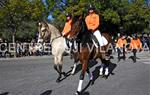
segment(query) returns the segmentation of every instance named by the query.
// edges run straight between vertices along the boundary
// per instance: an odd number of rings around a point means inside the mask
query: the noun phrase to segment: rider
[[[66,22],[63,30],[62,33],[63,36],[69,39],[70,37],[71,30],[72,24],[72,15],[69,13],[67,13],[66,16]]]
[[[96,36],[96,41],[94,38],[95,42],[96,43],[97,43],[98,40],[98,44],[101,46],[103,46],[107,44],[109,42],[106,40],[107,39],[103,37],[98,29],[100,24],[100,18],[98,14],[96,14],[95,9],[95,8],[90,5],[89,9],[88,10],[88,14],[85,19],[86,24],[89,31],[93,33],[95,39]],[[95,44],[97,47],[99,47],[97,45]]]
[[[66,42],[69,49],[71,49],[71,54],[73,51],[74,44],[71,38],[71,34],[72,22],[73,22],[72,19],[72,15],[69,13],[67,13],[66,16],[66,22],[64,28],[62,32],[63,37],[67,38],[66,39]]]

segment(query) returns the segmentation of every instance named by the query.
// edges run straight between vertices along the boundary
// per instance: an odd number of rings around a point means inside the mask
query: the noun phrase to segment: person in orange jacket
[[[72,24],[72,15],[68,13],[66,15],[66,22],[63,30],[62,33],[63,36],[69,39],[70,37]]]
[[[71,39],[72,29],[71,31],[72,27],[72,24],[73,20],[72,22],[73,19],[71,14],[69,13],[67,13],[66,16],[66,22],[64,28],[62,32],[62,36],[66,38],[66,43],[68,47],[68,48],[70,51],[70,53],[73,54],[73,49],[75,49],[74,41]],[[73,55],[71,55],[71,56],[72,56]]]
[[[135,33],[131,41],[130,46],[129,48],[133,50],[133,49],[140,50],[142,49],[142,44],[140,40],[136,34]]]
[[[134,34],[132,40],[131,38],[131,42],[129,48],[131,51],[132,49],[133,55],[133,61],[136,62],[136,54],[138,50],[142,50],[142,44],[140,40],[137,35],[138,34]]]
[[[121,36],[118,40],[116,44],[117,51],[118,55],[118,62],[119,62],[121,58],[120,56],[122,49],[123,51],[123,58],[125,61],[125,50],[126,52],[125,48],[127,44],[126,37],[125,35],[121,35]]]
[[[95,8],[90,5],[90,6],[88,10],[88,14],[85,19],[86,24],[88,31],[92,32],[92,33],[97,40],[100,46],[104,46],[104,45],[108,44],[108,42],[105,37],[103,37],[98,29],[98,28],[100,25],[100,18],[98,14],[96,14],[95,9]]]

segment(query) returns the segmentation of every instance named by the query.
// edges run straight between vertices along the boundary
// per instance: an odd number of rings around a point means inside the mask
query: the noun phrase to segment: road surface
[[[79,68],[77,72],[74,76],[71,75],[69,76],[59,83],[56,83],[57,73],[54,71],[53,66],[53,60],[52,56],[45,56],[41,57],[28,57],[24,58],[8,59],[0,59],[0,95],[73,95],[77,88],[80,71]],[[94,84],[89,86],[88,87],[83,93],[83,95],[150,95],[150,57],[144,53],[137,55],[141,58],[139,59],[138,59],[137,63],[133,63],[131,59],[126,59],[126,61],[121,60],[118,64],[116,58],[112,60],[113,64],[112,63],[111,68],[113,71],[114,75],[110,75],[108,79],[106,80],[101,78],[97,76],[98,74],[98,67],[101,63],[95,64],[93,64],[90,69],[94,76]],[[63,71],[68,72],[71,68],[69,67],[73,66],[73,61],[68,58],[70,57],[65,57],[64,60]],[[84,83],[84,88],[89,83],[88,78],[86,75]]]

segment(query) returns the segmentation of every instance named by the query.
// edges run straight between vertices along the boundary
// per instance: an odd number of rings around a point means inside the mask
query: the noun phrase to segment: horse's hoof
[[[77,91],[74,95],[82,95],[80,94],[82,93]]]
[[[103,78],[104,76],[105,75],[100,75],[100,78]]]
[[[62,72],[63,76],[66,77],[68,75],[64,72]]]
[[[60,79],[58,79],[57,78],[56,83],[60,83]]]
[[[71,72],[71,75],[75,75],[76,74]]]
[[[92,80],[90,84],[91,86],[94,85],[94,81]]]
[[[133,62],[136,63],[136,59],[134,59]]]
[[[115,73],[110,73],[111,75],[115,75]]]
[[[61,77],[58,77],[56,81],[58,83],[62,82],[61,81],[61,79],[60,81]]]
[[[73,71],[73,68],[70,74],[73,75],[75,75],[75,71]]]
[[[105,76],[103,77],[105,80],[109,78],[108,77],[107,75],[103,75]]]

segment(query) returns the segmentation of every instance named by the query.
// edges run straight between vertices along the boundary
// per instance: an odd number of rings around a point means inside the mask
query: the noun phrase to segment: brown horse
[[[97,48],[95,46],[93,43],[93,34],[87,30],[85,23],[83,19],[83,16],[80,16],[78,20],[77,19],[78,25],[79,26],[74,29],[74,37],[72,38],[76,38],[76,40],[81,44],[78,44],[78,53],[77,51],[74,57],[78,60],[79,60],[82,65],[82,68],[79,82],[77,92],[74,94],[79,95],[80,95],[82,91],[82,86],[85,74],[87,72],[89,76],[91,82],[93,80],[93,76],[89,69],[88,64],[90,60],[95,59],[93,60],[99,59],[103,62],[102,63],[100,70],[100,74],[101,73],[105,70],[106,72],[105,76],[108,76],[109,72],[108,71],[108,66],[110,61],[109,60],[110,53],[109,50],[109,46],[112,41],[111,36],[107,33],[105,32],[101,34],[107,39],[108,43],[107,45]]]

